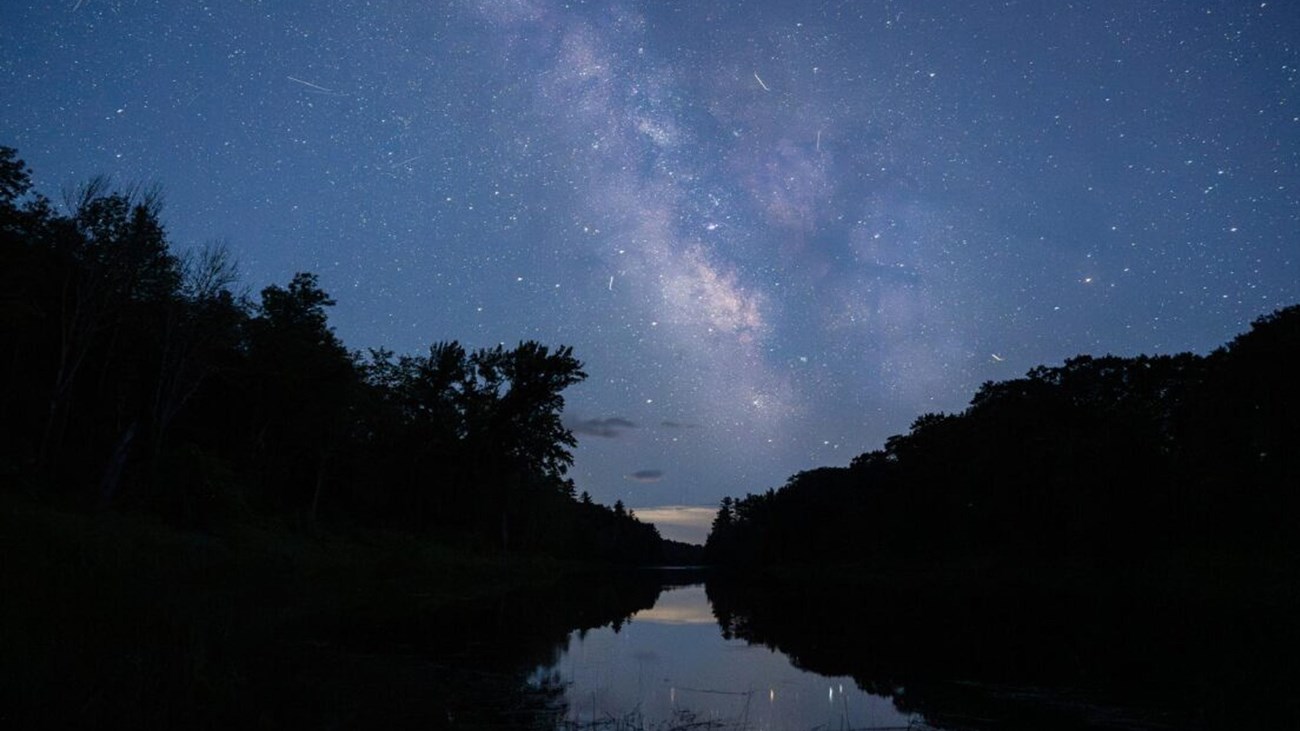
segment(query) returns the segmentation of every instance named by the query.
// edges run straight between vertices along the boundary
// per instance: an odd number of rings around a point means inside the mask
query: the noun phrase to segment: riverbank
[[[181,530],[146,514],[76,512],[6,493],[0,495],[0,689],[0,724],[13,728],[72,727],[279,727],[389,724],[473,727],[475,715],[535,711],[546,703],[520,693],[517,658],[471,634],[436,626],[450,617],[469,623],[494,614],[484,632],[503,635],[511,624],[543,635],[531,652],[545,656],[547,640],[582,625],[608,622],[639,607],[625,607],[625,599],[599,594],[598,567],[531,557],[477,555],[399,534],[375,533],[359,536],[301,532],[270,521],[243,520],[211,533]],[[578,586],[582,609],[520,598],[563,580]]]

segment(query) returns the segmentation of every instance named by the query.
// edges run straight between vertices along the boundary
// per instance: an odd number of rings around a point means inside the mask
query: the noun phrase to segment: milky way
[[[1300,15],[1284,3],[1061,3],[723,2],[568,3],[516,0],[466,2],[186,3],[93,1],[7,4],[0,27],[0,143],[17,147],[50,194],[100,173],[164,186],[172,241],[181,247],[228,240],[252,289],[311,269],[338,301],[332,321],[348,346],[413,352],[448,338],[476,347],[529,339],[574,346],[591,378],[568,394],[567,422],[581,440],[572,477],[598,501],[621,500],[661,523],[707,523],[708,512],[660,506],[713,506],[721,496],[776,487],[797,470],[847,462],[928,411],[961,410],[977,386],[1079,353],[1205,352],[1244,329],[1252,318],[1300,300],[1296,231],[1300,216]]]

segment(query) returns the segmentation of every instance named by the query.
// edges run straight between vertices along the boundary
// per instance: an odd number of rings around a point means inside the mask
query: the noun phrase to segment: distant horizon
[[[704,545],[713,519],[717,512],[717,507],[676,505],[649,505],[638,507],[628,507],[638,519],[656,526],[662,538],[697,545]]]

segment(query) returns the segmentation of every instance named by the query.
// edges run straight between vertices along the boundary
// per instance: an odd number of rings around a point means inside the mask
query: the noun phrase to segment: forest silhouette
[[[99,177],[65,195],[61,207],[32,189],[30,171],[12,148],[0,147],[0,336],[6,385],[0,398],[0,474],[29,493],[89,508],[127,508],[148,510],[186,527],[208,529],[253,515],[277,517],[299,527],[352,531],[376,528],[408,531],[475,550],[537,554],[624,564],[657,563],[663,544],[655,529],[619,506],[605,507],[579,495],[566,475],[576,438],[561,422],[564,390],[587,377],[571,349],[532,342],[469,351],[457,342],[436,342],[424,354],[398,355],[386,349],[350,352],[329,327],[327,311],[335,303],[310,272],[264,288],[256,299],[239,294],[237,266],[227,248],[216,244],[178,256],[161,221],[162,197],[158,190],[116,187]]]
[[[1074,357],[1055,367],[1039,366],[1016,380],[984,383],[961,414],[924,414],[903,434],[841,466],[796,473],[781,488],[722,501],[706,545],[707,561],[722,568],[709,581],[709,598],[724,634],[785,652],[797,666],[828,675],[852,675],[860,685],[943,727],[1003,729],[1190,728],[1293,728],[1300,712],[1293,684],[1300,645],[1300,533],[1300,305],[1259,317],[1248,330],[1208,355]]]
[[[797,564],[931,565],[953,560],[984,561],[991,565],[1108,567],[1143,562],[1197,563],[1227,557],[1295,563],[1300,544],[1296,529],[1300,508],[1300,306],[1291,306],[1255,320],[1250,330],[1208,355],[1074,357],[1055,367],[1039,366],[1018,379],[984,383],[961,414],[923,414],[906,434],[889,437],[883,448],[860,455],[849,466],[814,469],[794,475],[782,488],[722,501],[706,547],[712,562],[734,566]]]

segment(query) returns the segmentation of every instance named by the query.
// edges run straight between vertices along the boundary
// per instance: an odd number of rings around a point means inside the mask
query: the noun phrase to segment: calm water
[[[568,710],[564,723],[566,727],[620,729],[720,728],[764,730],[905,728],[921,719],[899,712],[890,700],[861,691],[851,678],[823,676],[795,668],[783,653],[739,640],[726,640],[713,615],[703,584],[665,589],[653,607],[636,613],[626,625],[573,633],[555,665],[539,669],[532,678],[534,683],[557,682],[564,686]]]

